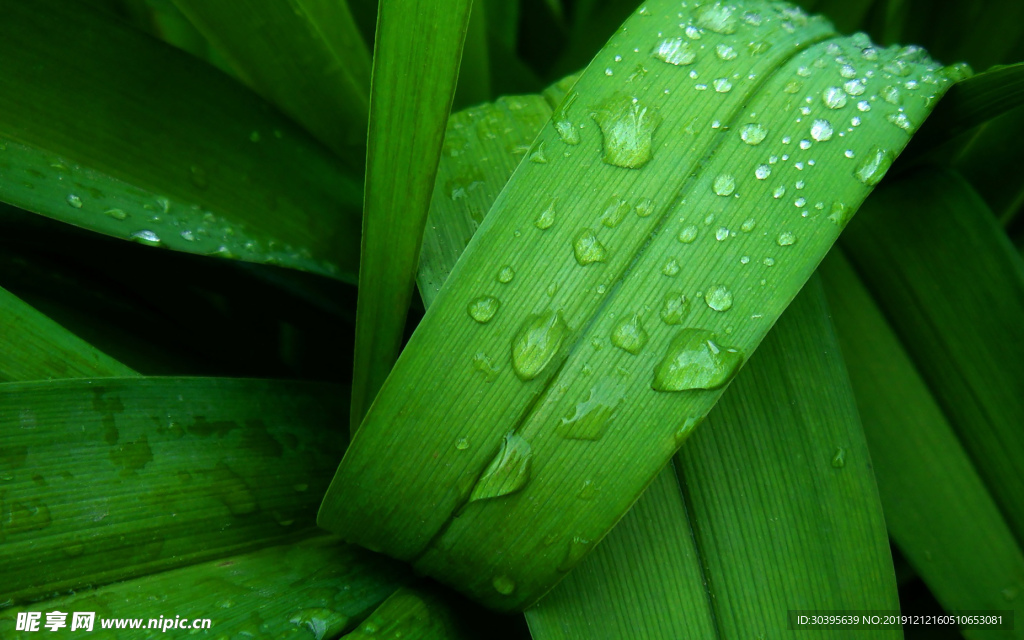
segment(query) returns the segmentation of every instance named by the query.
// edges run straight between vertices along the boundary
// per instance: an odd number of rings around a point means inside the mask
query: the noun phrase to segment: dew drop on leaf
[[[840,447],[835,452],[832,458],[831,462],[831,466],[835,468],[841,468],[845,466],[845,459],[846,453],[845,449]]]
[[[631,354],[635,355],[639,354],[648,341],[649,336],[642,323],[639,314],[634,314],[631,319],[627,319],[620,322],[612,331],[610,338],[613,345]]]
[[[713,190],[717,195],[725,197],[732,195],[735,190],[735,180],[733,176],[729,174],[720,174],[713,180]]]
[[[607,227],[613,228],[619,225],[629,212],[631,208],[626,201],[621,199],[617,196],[612,196],[605,204],[601,220],[602,224]]]
[[[557,428],[560,435],[565,438],[570,439],[596,441],[603,435],[615,410],[626,395],[622,384],[611,378],[604,378],[589,390],[587,400],[576,404],[561,421]]]
[[[695,225],[689,225],[681,230],[678,236],[678,241],[687,244],[693,243],[696,239],[699,231]]]
[[[839,109],[844,107],[847,103],[847,94],[839,87],[831,86],[822,91],[822,101],[829,109]]]
[[[555,216],[556,200],[552,199],[549,203],[538,216],[534,223],[537,228],[541,230],[547,230],[554,224]]]
[[[693,64],[696,59],[696,54],[688,41],[681,37],[675,37],[662,40],[657,44],[652,52],[654,57],[666,63],[678,66],[683,66]]]
[[[515,582],[507,576],[503,575],[495,576],[492,582],[494,588],[499,594],[509,596],[515,591]]]
[[[682,291],[672,291],[665,296],[662,307],[660,311],[660,316],[663,322],[669,325],[681,325],[689,314],[690,308],[690,303]]]
[[[697,389],[717,389],[729,382],[737,372],[743,360],[743,353],[736,349],[720,346],[714,333],[706,329],[688,328],[682,330],[672,341],[664,357],[655,368],[652,389],[659,391],[681,391]]]
[[[740,130],[740,136],[742,141],[749,145],[755,146],[760,144],[765,138],[768,132],[767,128],[758,123],[751,123],[743,126]]]
[[[650,198],[645,198],[638,203],[635,208],[638,217],[644,218],[649,216],[653,212],[654,204]]]
[[[515,276],[515,272],[514,268],[510,265],[504,265],[499,271],[497,277],[498,282],[503,284],[507,284],[513,280]]]
[[[709,288],[704,297],[705,303],[712,309],[716,311],[723,312],[732,308],[733,304],[733,295],[725,285],[717,285]]]
[[[609,164],[625,168],[640,169],[651,159],[653,134],[661,122],[661,117],[652,109],[642,104],[637,98],[622,94],[615,94],[603,103],[592,115],[602,133],[603,161]]]
[[[556,355],[569,332],[569,329],[560,311],[549,311],[527,317],[512,341],[511,347],[513,370],[522,381],[529,381],[538,376]]]
[[[796,241],[796,237],[792,232],[788,231],[783,231],[777,237],[776,241],[779,246],[788,246],[793,245]]]
[[[467,311],[471,318],[479,323],[484,324],[490,321],[495,315],[500,307],[500,301],[496,298],[492,296],[481,296],[471,300],[467,307]]]
[[[830,140],[833,135],[833,128],[830,122],[824,119],[817,119],[813,121],[811,128],[811,137],[816,141],[821,142]]]
[[[511,432],[504,437],[500,449],[483,473],[470,494],[469,502],[499,497],[519,491],[529,481],[531,469],[532,450],[528,442],[521,435]]]
[[[573,242],[573,248],[575,259],[580,266],[584,266],[598,262],[605,262],[607,255],[607,251],[603,244],[598,240],[593,230],[585,227],[576,237]]]
[[[67,204],[74,208],[79,209],[83,207],[83,202],[81,198],[77,195],[73,194],[69,194],[66,198]]]
[[[162,241],[156,233],[151,230],[140,230],[130,234],[130,239],[141,244],[154,247],[162,245]]]
[[[674,277],[679,273],[680,269],[678,262],[673,258],[667,261],[663,266],[662,271],[663,274],[670,277]]]
[[[879,147],[875,146],[867,153],[854,171],[854,175],[859,181],[868,186],[873,186],[879,183],[892,164],[892,157],[891,153]]]
[[[738,24],[736,13],[737,9],[734,5],[719,2],[715,2],[699,8],[695,20],[697,26],[719,34],[728,35],[736,32]]]

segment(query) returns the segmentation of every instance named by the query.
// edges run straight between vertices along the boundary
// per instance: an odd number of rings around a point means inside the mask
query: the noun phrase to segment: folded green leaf
[[[54,378],[72,378],[134,375],[134,371],[79,338],[9,292],[0,287],[0,381],[44,380]]]
[[[351,409],[351,428],[356,430],[398,355],[412,290],[422,237],[447,120],[450,111],[470,15],[471,0],[421,0],[412,6],[400,0],[380,0],[371,95],[356,336],[354,372]]]
[[[331,154],[264,102],[210,66],[133,29],[104,12],[78,3],[44,0],[34,4],[10,3],[0,26],[0,55],[5,61],[0,72],[0,200],[69,223],[112,236],[181,251],[276,264],[353,280],[358,262],[359,187]]]
[[[0,384],[0,563],[5,568],[0,601],[25,599],[154,572],[305,535],[313,525],[313,512],[345,438],[336,428],[343,409],[338,388],[321,384],[251,380],[183,378],[103,378]]]
[[[879,191],[864,208],[863,216],[845,233],[843,247],[899,337],[972,459],[1018,540],[1024,539],[1024,430],[1024,394],[1020,393],[1024,370],[1024,263],[987,207],[960,177],[951,172],[929,171],[900,180]]]
[[[1016,598],[1024,589],[1024,555],[966,452],[895,334],[843,255],[834,249],[821,267],[839,339],[857,399],[890,535],[946,611],[1013,609],[1018,616],[1024,612],[1024,600]],[[963,627],[965,638],[1024,638],[1024,629],[1001,632]]]
[[[468,638],[459,628],[456,616],[447,603],[432,591],[407,587],[403,587],[396,591],[384,602],[353,632],[345,636],[345,640],[369,640],[379,638],[400,638],[404,640],[436,640]]]
[[[176,4],[209,40],[222,51],[246,83],[298,122],[341,157],[349,167],[360,169],[364,163],[370,84],[370,55],[345,0],[289,0],[285,2],[261,0],[229,1],[205,0],[173,0]]]
[[[159,637],[161,633],[185,635],[204,632],[190,626],[178,628],[166,624],[184,618],[189,626],[204,617],[210,622],[206,633],[228,638],[333,638],[350,629],[411,577],[400,565],[325,535],[288,546],[279,546],[183,568],[0,612],[0,634],[12,640],[30,640],[39,636],[38,631],[14,631],[18,613],[23,611],[68,613],[62,633],[104,640],[129,640]],[[96,613],[91,631],[70,632],[74,611]],[[128,618],[138,620],[137,630],[104,628],[104,620],[110,624]],[[39,631],[45,632],[46,613],[40,620]]]
[[[650,2],[634,15],[588,68],[512,177],[404,351],[341,466],[318,516],[320,524],[362,544],[385,550],[496,608],[520,608],[538,599],[588,551],[574,540],[598,541],[632,504],[688,433],[687,423],[704,415],[798,290],[948,82],[919,48],[876,50],[863,36],[832,40],[829,24],[787,8],[756,2],[704,5],[680,20],[675,3]],[[467,503],[477,478],[490,465],[510,429],[531,445],[531,479],[517,491]],[[572,489],[599,474],[610,474],[601,501],[580,500]],[[919,83],[901,107],[869,98],[910,80]],[[552,226],[534,224],[554,198],[558,201]],[[501,281],[507,266],[515,277]]]

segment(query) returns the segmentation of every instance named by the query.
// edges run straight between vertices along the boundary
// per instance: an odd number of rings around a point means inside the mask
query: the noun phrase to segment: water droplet
[[[879,93],[885,102],[897,106],[902,105],[902,96],[898,88],[892,85],[884,86]]]
[[[723,78],[718,78],[713,81],[712,84],[716,92],[724,93],[731,91],[732,85],[728,78],[721,77]]]
[[[580,490],[577,494],[577,497],[582,500],[592,500],[601,492],[591,480],[585,480]]]
[[[856,77],[857,73],[855,68],[852,65],[847,64],[840,66],[840,76],[846,79],[852,79]]]
[[[569,329],[560,311],[548,311],[543,313],[529,316],[523,323],[512,342],[512,363],[517,376],[524,381],[529,381],[538,376],[555,356],[561,347],[562,343],[569,333]]]
[[[854,212],[850,207],[839,201],[833,201],[828,219],[841,228],[845,227],[846,225],[853,216]]]
[[[736,32],[738,20],[735,14],[737,8],[733,5],[716,2],[715,3],[703,6],[698,11],[695,20],[696,25],[700,27],[720,34],[727,35],[732,34]]]
[[[907,77],[912,71],[911,64],[905,60],[900,58],[896,58],[883,66],[883,71],[898,77]]]
[[[492,296],[481,296],[474,299],[468,304],[467,309],[468,313],[472,319],[479,323],[484,324],[490,321],[495,315],[500,307],[500,301],[496,298]]]
[[[711,286],[704,296],[705,302],[710,308],[716,311],[723,312],[732,308],[733,304],[733,296],[726,286],[722,285]]]
[[[835,86],[831,86],[822,91],[822,99],[825,105],[831,109],[839,109],[844,107],[847,102],[847,94],[840,88]]]
[[[678,262],[674,258],[669,260],[663,265],[662,272],[663,274],[670,277],[674,277],[679,273],[680,269]]]
[[[720,242],[726,240],[730,235],[729,229],[725,227],[722,227],[717,230],[716,235],[716,239]]]
[[[562,562],[557,569],[562,572],[567,572],[578,562],[585,556],[591,545],[591,540],[576,535],[569,543],[566,555]]]
[[[545,141],[541,141],[531,153],[529,157],[531,162],[539,164],[547,164],[548,162],[546,156]]]
[[[653,56],[662,61],[677,66],[683,66],[692,64],[696,59],[696,54],[688,41],[681,37],[675,37],[673,38],[667,38],[659,42],[652,52]]]
[[[703,421],[706,416],[701,416],[697,417],[689,417],[684,420],[682,424],[678,426],[674,434],[674,440],[676,447],[681,447],[691,434]]]
[[[873,186],[879,183],[892,164],[892,157],[891,153],[876,146],[867,153],[854,172],[854,175],[859,181],[868,186]]]
[[[614,328],[611,334],[611,340],[612,344],[636,356],[648,342],[649,336],[642,324],[639,314],[634,314],[632,318],[621,322]]]
[[[128,214],[121,209],[115,208],[114,209],[110,209],[104,212],[104,214],[116,220],[122,221],[128,218]]]
[[[622,384],[610,378],[603,378],[593,387],[589,391],[587,400],[578,403],[562,418],[557,431],[562,437],[570,439],[596,441],[601,438],[607,427],[615,410],[625,396],[625,391]]]
[[[757,179],[761,180],[765,179],[771,175],[771,167],[766,164],[760,164],[755,170],[755,175]]]
[[[859,80],[854,79],[844,83],[843,87],[847,94],[854,96],[861,96],[865,91],[865,85]]]
[[[601,219],[602,224],[607,227],[613,228],[620,224],[629,212],[631,208],[626,201],[621,199],[617,196],[612,196],[605,204],[604,210]]]
[[[745,221],[741,226],[741,231],[748,233],[752,231],[756,226],[756,221],[753,217]]]
[[[569,145],[578,145],[580,142],[580,136],[579,131],[569,117],[568,112],[574,103],[578,98],[578,92],[573,92],[565,97],[553,116],[553,125],[562,142]]]
[[[489,383],[494,381],[500,372],[500,368],[493,366],[490,358],[484,352],[478,352],[473,359],[473,366],[475,370],[483,375],[485,382]]]
[[[716,54],[718,58],[724,61],[729,61],[733,60],[737,57],[737,53],[733,47],[723,43],[719,43],[716,47]]]
[[[638,203],[635,208],[637,215],[642,218],[647,217],[654,211],[654,204],[650,198],[645,198]]]
[[[689,225],[681,230],[678,236],[678,241],[687,244],[693,243],[697,237],[699,231],[697,227],[693,225]]]
[[[515,590],[516,585],[512,579],[505,575],[499,575],[494,578],[492,582],[494,589],[499,593],[507,596],[512,594]]]
[[[740,131],[740,137],[746,144],[754,146],[759,144],[764,140],[768,133],[767,128],[758,123],[751,123],[743,126]]]
[[[66,198],[67,204],[74,208],[79,209],[83,207],[83,202],[81,198],[77,195],[73,194],[69,194]]]
[[[725,197],[732,195],[735,190],[735,180],[733,176],[729,174],[720,174],[714,179],[713,186],[713,190],[717,195]]]
[[[672,291],[665,296],[662,308],[660,311],[660,317],[667,325],[679,325],[684,321],[689,314],[690,308],[690,302],[681,291]]]
[[[349,618],[342,613],[323,608],[306,608],[298,611],[289,619],[290,623],[307,629],[314,636],[315,640],[322,640],[329,635],[340,633],[349,624]]]
[[[803,180],[798,180],[794,185],[797,190],[801,190],[805,188],[805,184]]]
[[[702,37],[700,29],[692,25],[689,25],[683,30],[687,37],[693,40],[698,40]]]
[[[640,103],[638,99],[622,94],[615,94],[591,115],[597,123],[602,133],[603,143],[603,159],[606,163],[625,168],[640,169],[652,158],[652,137],[662,118],[653,110]]]
[[[792,232],[788,231],[783,231],[777,237],[776,241],[779,246],[789,246],[793,245],[796,241],[796,237]]]
[[[799,143],[800,149],[805,150],[809,149],[812,145],[811,141],[806,139],[802,139]],[[800,168],[801,163],[797,163],[796,167]]]
[[[768,257],[766,257],[763,261],[764,266],[770,266],[768,267],[774,266],[775,262],[774,258]]]
[[[909,133],[913,132],[914,128],[906,114],[902,112],[887,115],[887,120],[898,127]]]
[[[154,232],[150,230],[140,230],[130,234],[130,239],[141,244],[149,246],[161,246],[162,242],[158,235]]]
[[[593,230],[586,228],[579,233],[574,240],[573,245],[574,255],[577,262],[580,266],[585,266],[597,262],[605,262],[607,255],[607,251],[603,244],[598,240]]]
[[[844,151],[844,156],[847,158],[851,159],[855,157],[855,153],[852,149],[848,149]]]
[[[832,458],[831,463],[832,467],[837,468],[841,468],[845,466],[845,462],[846,450],[840,446],[836,451]]]
[[[811,130],[811,137],[816,141],[821,142],[830,140],[833,135],[833,128],[831,124],[828,120],[821,119],[817,119],[812,123]]]
[[[532,451],[528,442],[521,435],[511,432],[504,437],[500,449],[483,473],[470,494],[469,502],[499,497],[519,491],[529,480],[531,471]]]
[[[786,190],[784,185],[779,185],[773,192],[773,198],[778,199],[782,198],[785,194]]]
[[[538,216],[534,223],[537,228],[543,230],[549,229],[554,223],[555,217],[556,199],[552,199],[547,206]]]
[[[515,272],[514,268],[510,265],[505,265],[500,269],[496,279],[497,279],[499,283],[506,284],[512,281],[515,276]]]
[[[719,346],[715,333],[704,329],[688,328],[682,330],[672,341],[665,356],[656,367],[652,388],[658,391],[682,391],[696,389],[717,389],[729,382],[739,369],[744,357],[740,350]]]

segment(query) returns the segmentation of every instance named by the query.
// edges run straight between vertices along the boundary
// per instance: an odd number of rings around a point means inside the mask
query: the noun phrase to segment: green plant
[[[0,613],[5,638],[25,611],[94,611],[102,618],[210,617],[214,637],[778,638],[788,632],[842,637],[848,630],[789,631],[788,610],[914,610],[913,595],[929,591],[948,610],[1020,610],[1024,590],[1024,266],[1014,241],[1023,197],[1015,170],[1024,74],[1019,64],[974,74],[963,63],[942,67],[923,48],[873,45],[909,39],[980,69],[1018,59],[1016,3],[807,2],[812,18],[792,5],[753,0],[717,2],[8,1],[0,29]],[[960,629],[968,637],[1022,637],[1023,631]],[[147,630],[98,630],[101,637],[149,637]],[[873,637],[899,637],[899,628],[875,629]]]

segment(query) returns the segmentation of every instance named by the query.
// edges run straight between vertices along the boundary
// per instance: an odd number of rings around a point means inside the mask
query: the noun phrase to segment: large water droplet
[[[490,321],[496,314],[500,307],[500,301],[493,296],[481,296],[471,300],[467,307],[467,310],[471,318],[479,323],[484,324]]]
[[[652,137],[662,118],[653,110],[641,104],[637,98],[621,94],[616,94],[603,103],[592,115],[602,133],[604,162],[620,167],[638,169],[644,166],[652,157]]]
[[[563,419],[558,427],[559,434],[568,439],[587,440],[596,441],[603,435],[611,419],[613,413],[624,397],[623,385],[612,378],[604,378],[590,389],[587,400],[577,403]]]
[[[719,174],[714,180],[713,185],[713,189],[716,194],[724,197],[732,195],[735,190],[735,180],[733,176],[729,174]]]
[[[743,126],[740,131],[740,137],[747,145],[758,145],[764,140],[768,132],[767,128],[758,123],[751,123]]]
[[[621,199],[617,196],[612,196],[605,204],[604,210],[601,219],[601,221],[604,226],[613,228],[620,224],[629,212],[631,208],[626,201]]]
[[[683,66],[692,64],[696,59],[696,54],[688,41],[681,37],[675,37],[662,40],[658,43],[652,52],[653,56],[662,61],[674,65]]]
[[[715,311],[723,312],[729,310],[733,305],[733,296],[726,286],[722,285],[717,285],[709,288],[704,297],[706,304]]]
[[[586,228],[579,233],[574,240],[573,245],[574,256],[577,262],[580,266],[585,266],[597,262],[605,262],[607,255],[607,251],[603,244],[598,240],[593,230]]]
[[[469,502],[504,496],[520,490],[530,478],[532,451],[528,442],[518,434],[511,432],[504,437],[499,451],[485,470],[470,494]]]
[[[538,376],[558,352],[569,331],[568,327],[560,311],[548,311],[543,313],[529,316],[521,326],[511,345],[513,369],[521,380],[528,381]]]
[[[825,89],[822,93],[822,101],[829,109],[839,109],[844,107],[847,103],[847,95],[840,87],[832,86]]]
[[[621,322],[614,328],[611,334],[611,342],[616,346],[636,356],[647,343],[649,338],[648,334],[642,324],[639,314],[635,314],[632,318]]]
[[[831,124],[828,120],[821,119],[817,119],[813,121],[811,128],[811,137],[816,141],[822,142],[830,140],[833,135],[833,128]]]
[[[736,349],[719,346],[716,335],[712,332],[704,329],[690,328],[682,330],[671,343],[665,356],[656,367],[652,388],[658,391],[680,391],[696,389],[717,389],[729,382],[738,370],[743,360],[743,353]]]
[[[735,6],[716,1],[715,3],[701,7],[698,11],[695,20],[696,25],[700,27],[720,34],[727,35],[735,33],[737,28],[738,20],[735,14],[736,10]]]
[[[885,174],[892,164],[892,157],[891,153],[879,147],[875,146],[868,152],[859,164],[853,174],[859,181],[868,186],[873,186],[882,180]]]

